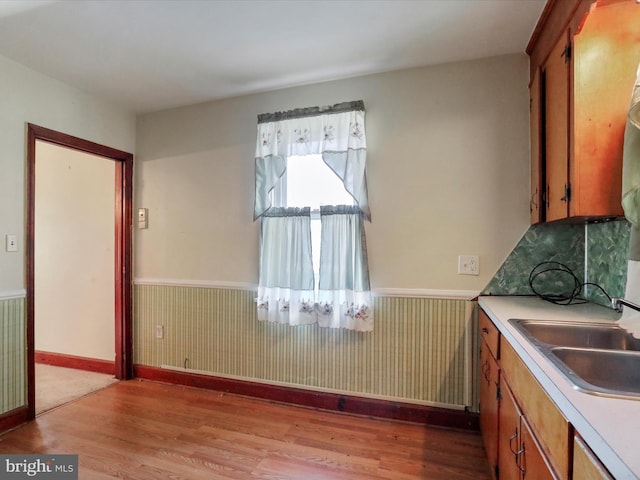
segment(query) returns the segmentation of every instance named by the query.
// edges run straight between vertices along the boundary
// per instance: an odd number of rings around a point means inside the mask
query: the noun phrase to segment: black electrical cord
[[[534,294],[546,301],[560,305],[566,305],[588,303],[587,300],[579,296],[584,286],[589,285],[597,287],[611,302],[611,297],[602,286],[592,282],[588,282],[582,283],[570,268],[560,262],[550,261],[538,263],[529,274],[529,285]],[[568,276],[573,282],[573,288],[569,294],[555,294],[538,292],[534,285],[536,279],[541,275],[547,274],[551,272],[560,272]]]

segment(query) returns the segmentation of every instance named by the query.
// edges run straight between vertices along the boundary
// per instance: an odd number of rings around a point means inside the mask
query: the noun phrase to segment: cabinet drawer
[[[482,338],[488,347],[490,352],[495,359],[499,359],[499,331],[484,311],[480,308],[478,318],[478,324],[480,337]]]
[[[573,477],[573,478],[583,480],[613,480],[613,478],[604,467],[579,436],[575,436],[574,441]]]
[[[559,478],[568,480],[570,468],[569,461],[570,427],[567,421],[507,341],[501,345],[501,369],[516,398],[518,404],[527,417],[529,424],[541,447]]]

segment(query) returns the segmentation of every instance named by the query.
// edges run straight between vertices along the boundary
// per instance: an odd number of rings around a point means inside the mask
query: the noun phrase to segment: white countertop
[[[556,404],[565,417],[574,427],[605,466],[617,480],[628,479],[640,479],[640,399],[632,400],[592,395],[574,389],[567,379],[547,358],[509,323],[508,319],[525,319],[614,322],[620,317],[615,311],[592,303],[566,306],[555,305],[535,297],[501,296],[484,296],[479,298],[479,304],[496,325]]]

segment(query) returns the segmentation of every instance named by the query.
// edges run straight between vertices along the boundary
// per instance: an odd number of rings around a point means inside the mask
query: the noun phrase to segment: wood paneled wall
[[[26,381],[25,334],[25,325],[24,298],[0,298],[0,414],[7,412],[22,406],[26,403],[25,397]]]
[[[465,407],[477,412],[477,392],[473,365],[475,337],[474,304],[467,300],[393,297],[377,297],[375,301],[375,326],[373,332],[365,333],[308,326],[293,327],[261,322],[256,319],[255,292],[247,290],[167,285],[138,284],[134,293],[134,363],[148,366],[176,368],[219,376],[317,390],[461,409]],[[164,338],[156,338],[156,326],[163,326]]]

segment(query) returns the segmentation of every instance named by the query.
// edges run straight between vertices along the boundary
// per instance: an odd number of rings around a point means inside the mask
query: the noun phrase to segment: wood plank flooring
[[[321,411],[217,392],[147,381],[133,380],[115,384],[77,401],[45,413],[32,422],[0,437],[0,453],[67,453],[79,455],[79,479],[126,478],[140,480],[165,478],[194,480],[241,479],[323,480],[328,479],[439,479],[454,480],[491,478],[480,435],[413,424]]]

